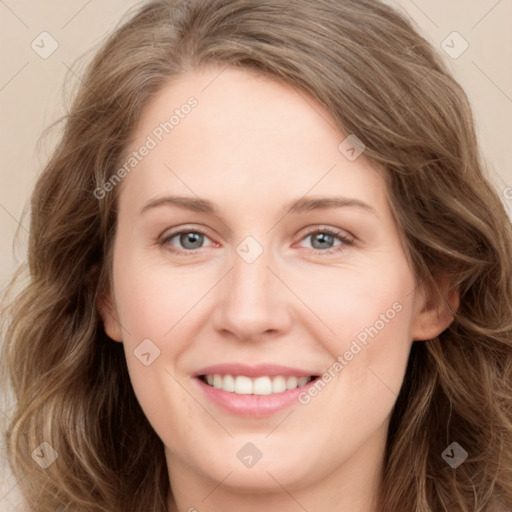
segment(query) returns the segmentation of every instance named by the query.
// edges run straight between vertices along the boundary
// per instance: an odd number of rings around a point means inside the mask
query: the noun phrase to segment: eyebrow
[[[294,200],[287,204],[287,213],[296,214],[306,213],[311,211],[338,207],[356,207],[373,214],[379,217],[375,209],[368,204],[360,200],[354,198],[334,197],[318,197],[308,198],[304,197],[297,200]],[[140,215],[149,210],[166,205],[174,205],[189,210],[218,216],[218,211],[213,203],[205,199],[182,196],[166,196],[158,198],[152,199],[140,209]]]

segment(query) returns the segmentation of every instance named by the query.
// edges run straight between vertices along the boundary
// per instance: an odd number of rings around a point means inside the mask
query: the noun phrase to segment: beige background
[[[63,113],[63,85],[66,74],[72,87],[81,79],[76,59],[99,43],[104,35],[112,30],[128,8],[141,3],[130,0],[54,0],[38,2],[34,0],[0,0],[0,51],[2,64],[0,70],[0,106],[2,114],[0,145],[1,152],[0,181],[0,294],[17,264],[25,258],[28,210],[22,215],[37,175],[55,143],[57,132],[41,140],[42,130]],[[474,108],[479,136],[495,186],[500,192],[512,219],[512,199],[507,199],[504,192],[507,186],[512,186],[512,144],[510,140],[512,120],[512,32],[509,27],[512,16],[512,0],[386,0],[392,5],[398,6],[412,17],[421,33],[437,47],[466,91]],[[18,511],[19,496],[16,481],[0,463],[0,511]],[[59,46],[49,57],[43,58],[31,47],[33,40],[40,53],[51,48],[49,36],[39,36],[44,31],[49,33]],[[452,48],[451,52],[461,51],[465,40],[469,46],[466,51],[456,58],[451,57],[442,49],[445,39]],[[14,245],[14,236],[19,226],[19,238]],[[464,39],[451,35],[455,30]]]

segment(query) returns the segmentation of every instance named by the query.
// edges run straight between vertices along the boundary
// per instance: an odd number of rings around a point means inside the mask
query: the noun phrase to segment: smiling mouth
[[[303,377],[287,376],[263,376],[252,378],[242,375],[232,376],[234,375],[209,374],[207,375],[199,375],[198,378],[203,382],[213,388],[242,395],[266,395],[277,394],[305,386],[310,382],[318,378],[318,376]]]

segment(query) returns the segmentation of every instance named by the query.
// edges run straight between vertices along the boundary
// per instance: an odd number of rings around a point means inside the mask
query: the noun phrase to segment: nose
[[[229,333],[234,337],[242,341],[254,341],[274,337],[287,331],[292,323],[292,294],[277,276],[279,274],[274,267],[269,251],[265,250],[253,261],[245,258],[236,252],[233,256],[233,265],[230,271],[222,281],[215,300],[215,309],[213,319],[215,328],[224,334]]]

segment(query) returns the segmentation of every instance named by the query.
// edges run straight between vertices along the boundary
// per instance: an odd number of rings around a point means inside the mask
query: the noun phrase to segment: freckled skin
[[[407,262],[385,192],[384,181],[364,155],[351,162],[337,148],[347,136],[336,129],[334,120],[320,104],[284,84],[231,68],[206,68],[189,72],[155,96],[140,118],[131,152],[140,147],[157,126],[192,96],[199,102],[122,181],[114,253],[114,293],[110,303],[99,304],[108,336],[124,344],[131,381],[143,410],[165,446],[174,499],[169,498],[169,511],[185,511],[193,507],[202,512],[259,511],[296,511],[299,503],[308,510],[375,511],[371,502],[377,486],[390,414],[401,386],[412,341],[433,338],[448,326],[452,318],[426,309],[424,297]],[[270,417],[250,419],[224,411],[202,394],[191,374],[203,366],[225,362],[272,363],[302,368],[321,374],[349,349],[357,335],[380,320],[383,327],[307,405],[298,404]],[[375,209],[376,215],[355,207],[332,208],[299,214],[286,214],[286,204],[302,197],[336,196],[363,200]],[[218,216],[167,205],[139,212],[153,198],[170,195],[206,198],[218,207]],[[160,355],[146,367],[133,353],[144,338],[160,349]],[[249,441],[263,454],[257,464],[247,469],[235,455]],[[264,251],[249,264],[235,250],[250,235]],[[179,227],[205,230],[206,236],[194,245],[194,238],[168,236]],[[326,226],[353,240],[352,246],[333,239],[310,235]],[[402,309],[387,323],[381,317],[398,302]],[[191,253],[186,255],[171,253],[171,249]]]

